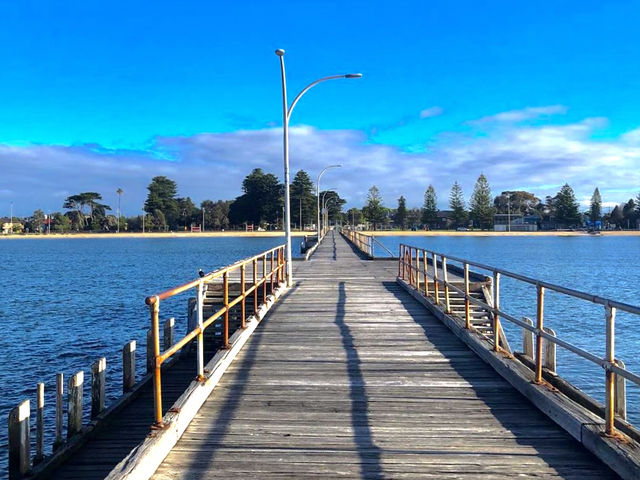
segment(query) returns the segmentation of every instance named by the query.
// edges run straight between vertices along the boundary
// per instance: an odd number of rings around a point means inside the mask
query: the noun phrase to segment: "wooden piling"
[[[44,458],[44,383],[37,383],[37,399],[36,406],[37,404],[36,426],[36,454],[34,458],[34,465],[42,462]]]
[[[99,415],[105,408],[105,394],[106,372],[106,358],[103,357],[94,362],[91,368],[91,372],[92,376],[91,393],[92,402],[91,407],[91,418],[93,419]]]
[[[63,405],[64,383],[64,377],[63,373],[58,373],[56,376],[56,430],[54,443],[53,448],[54,452],[58,448],[63,444]]]
[[[551,373],[556,374],[556,344],[553,342],[545,339],[544,344],[544,367]],[[556,332],[552,329],[548,327],[544,327],[544,331],[552,336],[556,337]]]
[[[79,371],[68,380],[68,396],[67,429],[67,439],[80,432],[82,428],[83,393],[84,373],[83,371]]]
[[[26,400],[10,411],[8,427],[9,431],[9,480],[19,479],[30,471],[30,429],[29,425],[30,411],[30,401]]]
[[[615,375],[615,386],[614,405],[615,414],[624,420],[628,419],[627,418],[626,399],[626,379],[620,375]],[[616,365],[621,368],[625,370],[625,363],[621,360],[616,360]]]
[[[172,317],[167,320],[164,324],[163,331],[163,350],[165,351],[172,347],[174,343],[174,335],[175,319]]]
[[[533,360],[535,359],[534,352],[534,344],[533,346],[534,339],[534,335],[532,331],[525,329],[522,330],[522,335],[523,351],[524,355],[529,357]],[[523,317],[522,321],[529,325],[533,326],[533,321],[529,318]]]
[[[130,391],[135,386],[135,359],[136,341],[133,340],[124,345],[122,353],[123,359],[123,393]]]

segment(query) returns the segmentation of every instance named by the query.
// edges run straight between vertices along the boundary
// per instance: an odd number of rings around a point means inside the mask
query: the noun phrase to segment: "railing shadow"
[[[384,478],[381,462],[381,449],[374,443],[368,417],[369,407],[364,378],[361,367],[361,363],[354,340],[353,336],[345,321],[346,311],[345,313],[346,297],[345,282],[339,282],[338,301],[336,310],[335,323],[339,329],[343,346],[347,360],[346,368],[349,380],[351,407],[351,422],[354,433],[354,439],[360,459],[361,471],[364,477],[370,479],[380,479]]]
[[[482,361],[442,323],[433,316],[424,314],[427,310],[395,282],[385,281],[382,285],[399,300],[407,312],[424,331],[425,339],[447,358],[447,364],[452,367],[457,376],[468,384],[477,398],[487,406],[491,414],[504,428],[517,444],[529,447],[536,452],[531,454],[539,457],[562,477],[567,476],[573,478],[579,465],[592,468],[593,475],[602,474],[597,478],[619,478],[608,467],[603,464],[567,433],[539,410],[488,365]],[[454,396],[455,390],[449,395],[443,391],[439,400],[443,405],[460,398]],[[479,442],[474,452],[483,455],[495,455],[499,453],[485,453],[486,447]],[[471,437],[464,439],[464,444],[472,448]],[[431,399],[438,399],[438,393],[430,394]],[[560,448],[565,451],[564,455],[559,453]],[[458,453],[474,453],[460,450]],[[571,450],[570,456],[566,455],[567,450]],[[454,379],[450,374],[448,379]]]

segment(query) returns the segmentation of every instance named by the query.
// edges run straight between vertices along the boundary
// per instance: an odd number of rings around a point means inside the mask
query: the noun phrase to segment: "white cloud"
[[[410,206],[420,206],[428,183],[435,186],[442,207],[446,207],[450,187],[454,181],[459,181],[468,197],[479,174],[485,173],[495,195],[506,189],[526,189],[542,197],[555,194],[564,182],[571,184],[580,200],[590,197],[595,187],[599,186],[604,202],[620,202],[636,196],[640,188],[640,143],[633,141],[640,129],[610,140],[593,140],[593,134],[603,123],[603,119],[590,118],[573,124],[533,126],[502,125],[486,129],[482,137],[475,137],[471,134],[445,133],[431,144],[429,152],[409,153],[395,147],[372,143],[364,132],[349,130],[323,130],[302,126],[291,128],[291,174],[302,168],[314,178],[328,164],[342,163],[343,168],[330,171],[323,178],[324,185],[336,187],[351,205],[362,206],[369,186],[379,186],[387,206],[394,206],[399,196],[404,194]],[[239,195],[242,179],[254,168],[261,168],[282,178],[282,132],[279,127],[224,133],[204,133],[188,137],[160,137],[145,151],[102,150],[99,146],[0,146],[0,204],[14,201],[14,211],[24,216],[36,209],[60,210],[63,196],[82,191],[96,191],[102,193],[106,203],[116,204],[118,187],[123,188],[122,207],[126,215],[139,212],[146,196],[146,187],[154,175],[166,175],[178,183],[179,195],[191,197],[197,203],[205,199],[230,199]]]
[[[425,109],[420,112],[420,117],[421,119],[439,116],[443,114],[444,110],[440,107],[438,106],[435,106]]]
[[[550,105],[552,106],[534,107],[527,107],[523,109],[504,112],[489,116],[483,117],[472,122],[473,123],[490,123],[494,122],[505,123],[516,123],[537,118],[550,116],[560,114],[564,114],[567,112],[567,108],[562,105]]]

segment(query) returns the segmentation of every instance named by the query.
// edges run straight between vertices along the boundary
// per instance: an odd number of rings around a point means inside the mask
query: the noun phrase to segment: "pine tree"
[[[291,221],[299,226],[303,223],[316,223],[316,211],[317,205],[313,184],[309,176],[304,170],[300,170],[296,174],[291,186],[290,194],[291,198]],[[302,220],[300,217],[302,213]]]
[[[406,200],[402,195],[398,200],[398,207],[395,214],[394,219],[395,224],[403,230],[405,229],[407,216]]]
[[[367,198],[367,203],[363,209],[363,213],[366,219],[373,224],[373,229],[376,230],[376,226],[386,221],[386,209],[383,205],[383,201],[378,188],[374,185],[369,190]]]
[[[470,215],[475,225],[483,229],[492,228],[495,210],[492,205],[490,188],[487,179],[482,173],[476,182],[470,201]]]
[[[465,225],[467,219],[467,215],[462,189],[456,180],[451,188],[450,197],[450,203],[449,201],[450,209],[453,211],[452,218],[456,227]]]
[[[424,195],[424,202],[422,210],[422,214],[421,219],[423,224],[428,225],[432,227],[436,224],[437,220],[437,215],[438,211],[437,204],[437,198],[435,190],[433,186],[429,185]]]
[[[578,225],[581,223],[581,217],[579,211],[579,207],[573,189],[567,184],[565,184],[554,198],[554,204],[556,217],[558,222],[568,227]]]
[[[590,214],[589,214],[591,222],[595,222],[601,219],[602,214],[601,213],[602,201],[601,196],[597,187],[596,187],[593,194],[591,198]]]

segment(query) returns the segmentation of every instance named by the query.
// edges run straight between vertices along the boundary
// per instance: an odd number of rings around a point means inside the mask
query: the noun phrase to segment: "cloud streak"
[[[640,128],[614,139],[594,141],[593,136],[606,120],[598,118],[588,118],[572,124],[522,125],[518,123],[486,128],[482,134],[446,132],[436,138],[428,152],[410,153],[396,147],[374,143],[364,132],[351,130],[321,130],[301,125],[291,129],[291,173],[305,169],[314,180],[318,172],[327,164],[342,163],[343,168],[330,171],[323,179],[325,185],[336,186],[351,205],[361,206],[371,185],[379,186],[387,206],[394,206],[398,197],[404,194],[410,206],[420,206],[427,184],[434,184],[439,197],[441,208],[446,208],[449,190],[455,180],[462,184],[465,195],[469,195],[479,174],[485,173],[495,195],[506,189],[526,189],[542,197],[555,194],[564,182],[571,184],[581,202],[589,198],[597,185],[605,202],[623,202],[640,192]],[[224,133],[206,133],[190,136],[158,137],[144,150],[108,150],[97,145],[61,146],[0,146],[0,205],[14,201],[14,211],[25,216],[37,208],[49,211],[61,210],[63,197],[82,191],[98,191],[111,206],[117,202],[116,189],[123,188],[122,205],[124,213],[131,215],[140,211],[146,195],[146,187],[154,175],[165,175],[177,181],[180,196],[190,196],[196,203],[206,199],[230,199],[239,195],[242,179],[255,167],[282,176],[282,133],[280,128],[262,128]],[[513,111],[492,116],[514,122],[517,116]],[[536,115],[559,110],[558,106],[538,108]],[[532,119],[532,111],[518,117]]]

